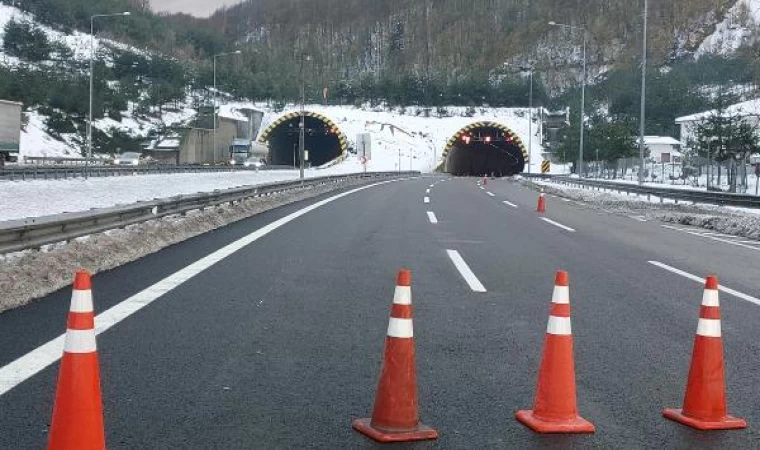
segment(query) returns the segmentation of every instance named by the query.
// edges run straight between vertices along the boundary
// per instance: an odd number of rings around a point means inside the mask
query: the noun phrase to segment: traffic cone
[[[739,429],[748,427],[745,420],[728,415],[727,410],[725,386],[723,350],[721,333],[718,285],[717,276],[708,276],[706,280],[698,325],[695,338],[691,363],[688,377],[683,409],[665,409],[663,415],[667,418],[700,430],[716,430]]]
[[[543,191],[541,191],[538,200],[537,208],[537,212],[542,213],[546,212],[545,195]]]
[[[351,423],[354,429],[379,442],[398,442],[434,439],[438,437],[437,431],[420,423],[418,416],[417,387],[412,317],[413,313],[411,302],[410,271],[403,269],[398,272],[397,281],[385,345],[384,361],[377,390],[372,418],[356,419]]]
[[[51,426],[49,431],[48,450],[86,450],[105,449],[105,442],[98,358],[94,327],[94,315],[90,276],[88,272],[81,270],[76,273],[74,281],[63,354],[61,362]]]
[[[576,400],[576,389],[570,315],[568,276],[565,271],[557,271],[551,309],[544,346],[544,351],[539,371],[534,410],[521,410],[516,413],[516,419],[538,433],[593,433],[595,429],[594,425],[578,415]]]

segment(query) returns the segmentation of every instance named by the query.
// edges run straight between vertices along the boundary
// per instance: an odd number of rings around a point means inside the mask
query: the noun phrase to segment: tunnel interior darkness
[[[305,131],[304,148],[308,153],[307,164],[313,166],[320,166],[329,162],[340,156],[343,151],[340,132],[334,125],[329,123],[325,119],[306,115],[305,120]],[[299,134],[300,114],[282,121],[270,130],[266,138],[269,148],[269,165],[281,165],[300,166],[299,141]]]
[[[518,138],[504,128],[494,125],[477,126],[458,132],[455,141],[449,146],[446,162],[446,172],[460,176],[483,176],[487,175],[508,176],[520,173],[524,170],[526,163],[522,144]]]

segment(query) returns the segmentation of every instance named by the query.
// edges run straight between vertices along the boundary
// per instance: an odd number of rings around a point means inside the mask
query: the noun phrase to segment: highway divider
[[[375,173],[337,175],[235,188],[204,193],[185,195],[81,212],[67,213],[35,218],[0,222],[0,254],[40,248],[45,245],[67,241],[84,236],[148,221],[170,215],[183,214],[193,210],[200,210],[224,204],[232,204],[254,197],[264,196],[322,185],[365,179],[369,181],[419,175],[419,172],[379,172]]]
[[[99,164],[86,166],[82,165],[43,165],[21,166],[7,166],[0,169],[0,180],[13,181],[44,180],[59,180],[90,177],[104,177],[161,174],[206,173],[244,171],[298,170],[291,166],[263,166],[259,168],[254,167],[222,165],[157,165],[115,166]]]
[[[760,196],[710,191],[699,191],[695,190],[648,186],[641,186],[633,184],[620,183],[609,181],[574,178],[563,176],[557,176],[533,174],[523,174],[522,176],[529,179],[541,179],[577,188],[604,191],[608,191],[645,196],[650,200],[652,196],[658,197],[661,203],[665,199],[688,202],[751,208],[760,208]]]

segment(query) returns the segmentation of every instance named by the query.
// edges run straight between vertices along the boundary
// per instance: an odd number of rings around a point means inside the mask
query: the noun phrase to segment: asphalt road
[[[661,223],[605,212],[550,196],[546,215],[535,213],[536,193],[508,180],[493,180],[481,190],[472,178],[450,179],[431,177],[383,184],[348,195],[300,216],[187,280],[98,337],[108,446],[116,448],[380,448],[351,429],[351,420],[371,413],[397,268],[412,269],[421,420],[440,432],[440,440],[403,446],[418,448],[760,448],[759,370],[760,338],[757,272],[759,250],[750,243],[679,229],[664,228]],[[663,407],[681,405],[703,285],[667,269],[662,265],[700,276],[713,272],[740,296],[721,293],[729,411],[749,421],[748,430],[703,433],[661,418]],[[537,435],[515,421],[514,412],[531,406],[556,269],[569,271],[580,413],[598,427],[595,435],[575,436]],[[226,245],[321,199],[313,199],[274,210],[188,241],[93,278],[97,312],[103,311]],[[0,448],[42,448],[45,444],[58,367],[56,363],[0,396]],[[63,333],[70,291],[64,290],[23,308],[0,315],[0,368]],[[476,292],[453,264],[446,250],[457,251],[486,292]]]

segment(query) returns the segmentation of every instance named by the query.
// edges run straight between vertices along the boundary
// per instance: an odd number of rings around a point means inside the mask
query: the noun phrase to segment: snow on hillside
[[[715,32],[704,40],[699,47],[695,54],[696,58],[707,54],[723,54],[728,55],[733,53],[741,47],[749,43],[760,24],[760,0],[738,0],[734,5],[727,13],[723,21],[717,24]]]

